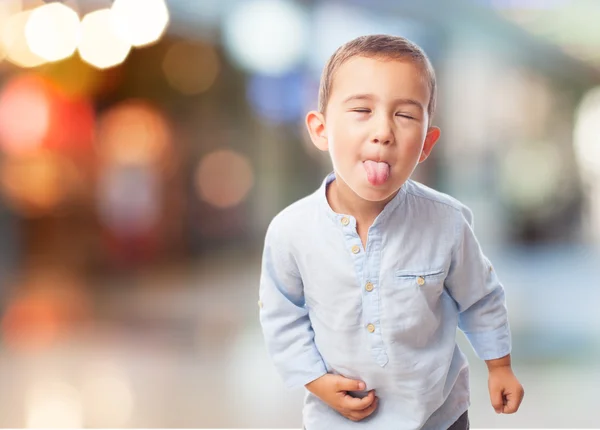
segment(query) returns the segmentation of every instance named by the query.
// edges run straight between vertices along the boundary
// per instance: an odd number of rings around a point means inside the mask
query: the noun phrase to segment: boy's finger
[[[373,407],[373,405],[377,406],[376,405],[378,401],[378,397],[375,394],[373,389],[372,391],[370,391],[368,396],[361,400],[372,397],[372,400],[369,401],[363,409],[360,409],[361,412],[363,412]]]
[[[359,411],[363,410],[371,405],[375,398],[375,394],[373,389],[365,397],[361,398],[356,398],[349,395],[345,395],[343,399],[344,403],[344,407],[350,410],[355,411]]]
[[[365,389],[365,383],[361,381],[346,378],[342,376],[338,376],[335,383],[336,391],[360,391]]]
[[[354,412],[355,416],[360,420],[361,420],[367,417],[373,413],[376,409],[378,405],[378,401],[379,401],[378,397],[374,397],[373,402],[366,408],[360,411]]]
[[[503,412],[504,406],[503,391],[500,389],[493,389],[495,390],[490,390],[490,397],[491,403],[496,413],[498,413],[498,414]]]
[[[515,413],[518,409],[521,403],[523,395],[520,391],[519,393],[515,394],[508,395],[507,398],[507,402],[505,406],[504,407],[504,413],[506,414],[510,414]]]

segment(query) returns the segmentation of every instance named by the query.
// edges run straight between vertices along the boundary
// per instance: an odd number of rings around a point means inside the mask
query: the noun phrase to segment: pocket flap
[[[418,270],[413,269],[402,269],[395,272],[396,277],[405,278],[412,278],[423,277],[423,278],[440,276],[445,274],[445,270],[443,269]]]

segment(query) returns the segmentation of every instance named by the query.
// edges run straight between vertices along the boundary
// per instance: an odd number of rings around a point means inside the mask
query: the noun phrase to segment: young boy
[[[467,360],[455,342],[457,326],[465,333],[477,355],[487,362],[491,403],[497,413],[515,413],[521,402],[524,390],[510,368],[511,341],[503,287],[475,238],[471,211],[455,199],[409,179],[415,167],[429,156],[441,133],[431,122],[436,100],[436,80],[431,64],[422,49],[402,37],[378,35],[360,37],[338,48],[327,64],[322,75],[318,111],[309,112],[305,120],[312,140],[319,149],[330,153],[334,171],[326,177],[318,191],[287,207],[272,220],[266,234],[260,283],[260,319],[269,354],[288,387],[306,386],[307,392],[303,412],[304,427],[309,430],[365,428],[387,430],[469,428],[467,410],[470,404]]]

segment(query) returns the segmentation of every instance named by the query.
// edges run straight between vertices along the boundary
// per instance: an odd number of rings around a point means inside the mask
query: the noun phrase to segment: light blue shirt
[[[375,220],[369,231],[365,250],[357,232],[355,217],[332,211],[326,197],[326,187],[336,176],[331,172],[316,192],[290,205],[271,221],[266,234],[259,291],[260,319],[268,352],[288,388],[299,387],[329,372],[366,382],[366,391],[351,393],[361,398],[374,388],[379,399],[378,408],[372,415],[357,423],[345,418],[307,390],[303,410],[303,420],[307,430],[371,428],[381,430],[446,429],[466,411],[470,404],[467,360],[456,343],[457,326],[464,332],[478,357],[484,360],[500,358],[511,352],[511,339],[503,288],[490,263],[483,253],[473,231],[473,216],[468,208],[455,199],[409,179]]]

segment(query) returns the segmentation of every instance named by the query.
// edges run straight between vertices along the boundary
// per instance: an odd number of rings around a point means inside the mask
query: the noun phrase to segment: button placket
[[[371,228],[369,231],[369,242],[366,248],[361,255],[365,258],[365,262],[363,270],[362,286],[363,290],[363,321],[369,341],[372,357],[377,364],[382,367],[386,365],[389,361],[383,339],[381,323],[380,307],[379,303],[381,299],[379,285],[379,273],[381,262],[381,238],[379,232],[375,229]]]

